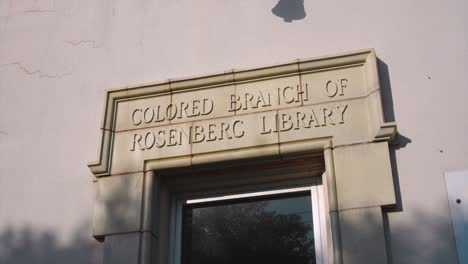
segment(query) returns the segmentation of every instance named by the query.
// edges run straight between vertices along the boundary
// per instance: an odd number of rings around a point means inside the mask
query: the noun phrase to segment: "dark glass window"
[[[302,264],[316,264],[315,255],[311,200],[310,192],[301,192],[278,195],[185,205],[183,209],[182,250],[182,264]]]

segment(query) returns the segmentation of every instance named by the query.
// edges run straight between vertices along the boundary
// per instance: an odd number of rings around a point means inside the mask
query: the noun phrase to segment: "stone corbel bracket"
[[[375,136],[374,142],[377,142],[386,141],[390,142],[394,140],[397,133],[397,127],[396,122],[389,122],[382,124],[380,128]]]

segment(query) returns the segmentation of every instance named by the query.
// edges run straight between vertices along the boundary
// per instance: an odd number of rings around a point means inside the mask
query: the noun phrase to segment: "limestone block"
[[[334,148],[334,156],[336,184],[337,188],[338,206],[339,210],[353,208],[388,205],[395,203],[395,195],[388,148],[387,142],[363,144],[361,144]]]
[[[168,115],[171,120],[171,124],[194,121],[205,119],[218,118],[220,117],[233,116],[235,112],[233,111],[229,111],[231,107],[231,95],[235,95],[235,89],[234,85],[229,85],[220,87],[179,92],[173,93],[171,104],[173,105],[172,109],[174,109],[174,115]]]
[[[299,75],[286,76],[288,77],[263,79],[236,84],[236,94],[232,101],[235,103],[233,107],[237,114],[241,114],[257,112],[293,107],[302,105],[302,94]]]
[[[301,85],[304,92],[303,95],[304,105],[307,105],[360,97],[367,95],[366,86],[362,64],[358,66],[353,66],[331,70],[323,71],[315,71],[308,73],[301,73]]]
[[[270,130],[275,128],[275,122],[276,120],[275,111],[270,111],[257,114],[241,115],[223,119],[199,121],[192,124],[192,154],[198,154],[202,153],[227,150],[272,144],[278,143],[278,136],[274,133],[263,133],[261,129],[266,129]]]
[[[93,229],[93,236],[98,237],[110,234],[122,233],[136,231],[140,230],[140,223],[142,203],[143,183],[143,173],[138,173],[134,174],[120,175],[101,178],[97,181],[96,192],[96,199],[94,208]]]
[[[133,233],[129,234],[124,234],[107,236],[104,243],[104,264],[137,264],[140,244],[140,233]]]
[[[352,209],[339,212],[343,262],[345,264],[383,264],[387,263],[386,247],[382,216],[382,212],[380,207],[370,207],[368,208]]]
[[[331,138],[335,147],[387,139],[387,135],[382,135],[382,115],[375,54],[373,50],[364,50],[335,56],[293,61],[289,63],[247,70],[235,70],[207,76],[170,80],[166,82],[121,88],[107,93],[99,161],[93,162],[89,166],[96,177],[144,171],[145,162],[152,162],[153,168],[168,168],[183,160],[183,166],[238,158],[241,148],[252,154],[257,148],[281,144],[285,152],[294,152],[293,148],[285,149],[285,143]],[[153,163],[163,159],[161,165]]]
[[[111,172],[113,174],[130,173],[143,171],[144,161],[147,160],[189,155],[191,154],[191,148],[189,135],[191,130],[190,123],[183,123],[173,125],[136,130],[121,132],[116,132],[114,136],[113,157]]]
[[[169,120],[167,119],[166,114],[168,107],[171,103],[171,95],[160,95],[152,97],[127,100],[118,102],[117,106],[114,131],[123,131],[133,129],[137,129],[165,125],[169,124]]]
[[[370,137],[368,133],[369,122],[367,112],[367,99],[362,98],[353,100],[327,103],[294,108],[284,109],[278,111],[278,120],[276,125],[279,131],[281,143],[307,139],[330,137],[333,136],[334,144],[347,144],[357,142],[361,142]]]

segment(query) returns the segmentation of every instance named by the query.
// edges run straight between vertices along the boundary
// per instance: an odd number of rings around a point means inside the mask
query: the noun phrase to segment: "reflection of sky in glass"
[[[281,264],[315,264],[315,255],[313,241],[313,232],[310,193],[297,193],[253,200],[235,200],[195,205],[190,205],[184,209],[183,254],[183,264],[232,264],[236,263],[249,264]]]

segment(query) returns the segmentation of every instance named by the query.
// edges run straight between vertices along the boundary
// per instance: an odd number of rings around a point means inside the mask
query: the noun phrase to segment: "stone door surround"
[[[158,238],[152,225],[158,220],[154,207],[156,178],[158,170],[188,168],[239,160],[251,160],[268,157],[282,159],[301,154],[322,152],[325,164],[324,185],[328,191],[331,261],[335,263],[387,263],[387,257],[381,207],[396,203],[388,147],[396,131],[396,123],[384,123],[375,50],[363,50],[334,56],[296,60],[289,63],[247,70],[233,70],[211,75],[128,87],[107,91],[102,129],[102,137],[98,161],[88,164],[95,177],[96,197],[92,236],[105,241],[105,263],[156,263],[153,246]]]

